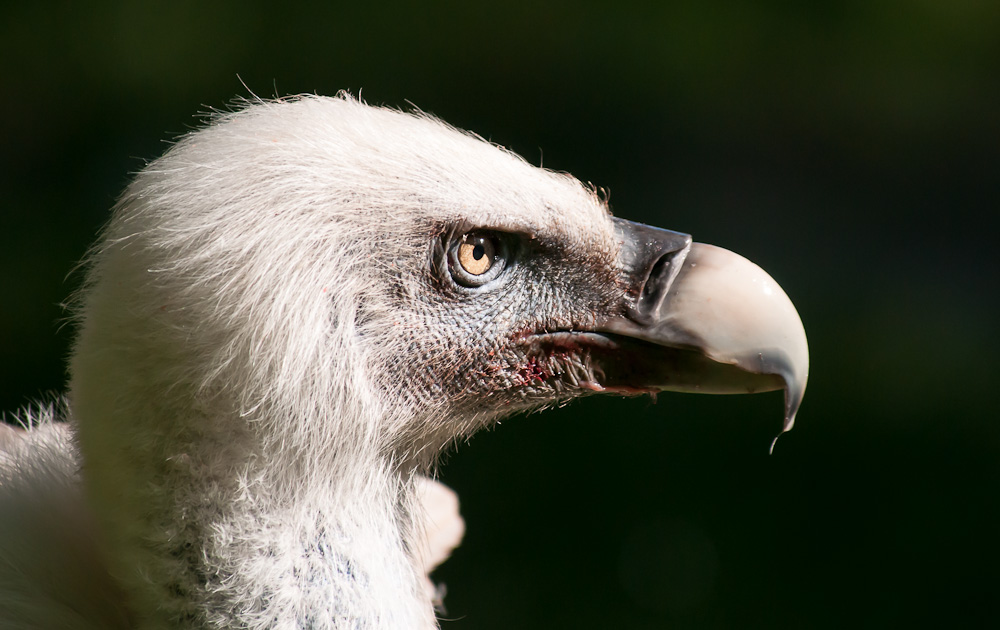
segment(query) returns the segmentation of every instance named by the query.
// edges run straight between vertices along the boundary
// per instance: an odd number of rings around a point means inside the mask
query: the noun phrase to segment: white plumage
[[[368,106],[350,98],[309,97],[250,104],[185,137],[135,176],[89,259],[87,278],[74,307],[79,330],[71,362],[67,425],[42,422],[25,437],[12,439],[0,461],[0,625],[6,628],[356,628],[427,628],[435,625],[425,570],[442,559],[462,534],[454,500],[423,480],[443,447],[502,416],[609,387],[596,356],[602,349],[546,335],[585,328],[637,298],[619,261],[623,240],[601,199],[568,175],[550,172],[429,117]],[[498,249],[496,279],[480,286],[456,271],[455,244],[483,229]],[[426,528],[428,496],[441,498],[442,543]],[[523,346],[531,334],[550,344],[543,353]]]

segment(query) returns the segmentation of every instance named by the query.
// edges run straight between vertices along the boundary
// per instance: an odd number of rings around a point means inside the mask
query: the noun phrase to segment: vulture
[[[85,262],[85,278],[71,305],[76,330],[64,403],[20,412],[23,428],[0,431],[0,626],[9,629],[398,629],[438,627],[427,571],[446,556],[463,532],[455,496],[433,480],[437,458],[449,446],[506,417],[601,392],[628,396],[668,391],[744,393],[784,389],[786,430],[792,426],[809,371],[806,337],[793,304],[769,275],[742,257],[675,232],[614,218],[600,192],[568,175],[532,166],[517,155],[423,113],[371,106],[345,94],[250,101],[212,117],[207,125],[186,135],[135,175]]]

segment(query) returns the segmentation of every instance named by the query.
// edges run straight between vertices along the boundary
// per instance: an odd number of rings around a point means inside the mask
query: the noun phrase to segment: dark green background
[[[234,95],[358,91],[370,102],[405,106],[407,101],[551,167],[608,189],[616,215],[676,229],[741,253],[770,271],[797,304],[810,340],[813,370],[797,427],[767,456],[768,443],[780,425],[781,395],[585,400],[554,412],[511,419],[449,456],[442,478],[460,492],[469,530],[464,544],[437,575],[448,584],[449,628],[826,628],[975,627],[996,624],[1000,581],[1000,426],[997,416],[1000,156],[1000,3],[966,0],[813,2],[689,2],[405,3],[266,5],[260,2],[6,2],[0,10],[0,283],[0,408],[9,410],[61,390],[70,331],[58,305],[80,280],[67,274],[94,236],[130,173],[165,149],[164,141],[198,124],[195,112],[224,105]]]

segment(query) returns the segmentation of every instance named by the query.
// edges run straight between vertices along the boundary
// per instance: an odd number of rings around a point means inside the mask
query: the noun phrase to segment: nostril
[[[659,285],[658,278],[669,272],[671,262],[672,254],[667,254],[662,256],[654,263],[644,284],[640,297],[640,302],[648,300],[657,289]]]
[[[636,306],[637,314],[644,318],[656,318],[659,310],[664,301],[684,259],[688,251],[687,247],[680,250],[664,253],[653,264],[642,287]]]

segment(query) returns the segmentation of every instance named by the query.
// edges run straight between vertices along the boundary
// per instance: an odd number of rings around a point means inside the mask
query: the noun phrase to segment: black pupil
[[[485,249],[482,244],[478,244],[474,246],[473,252],[473,256],[476,260],[480,260],[485,254]]]

